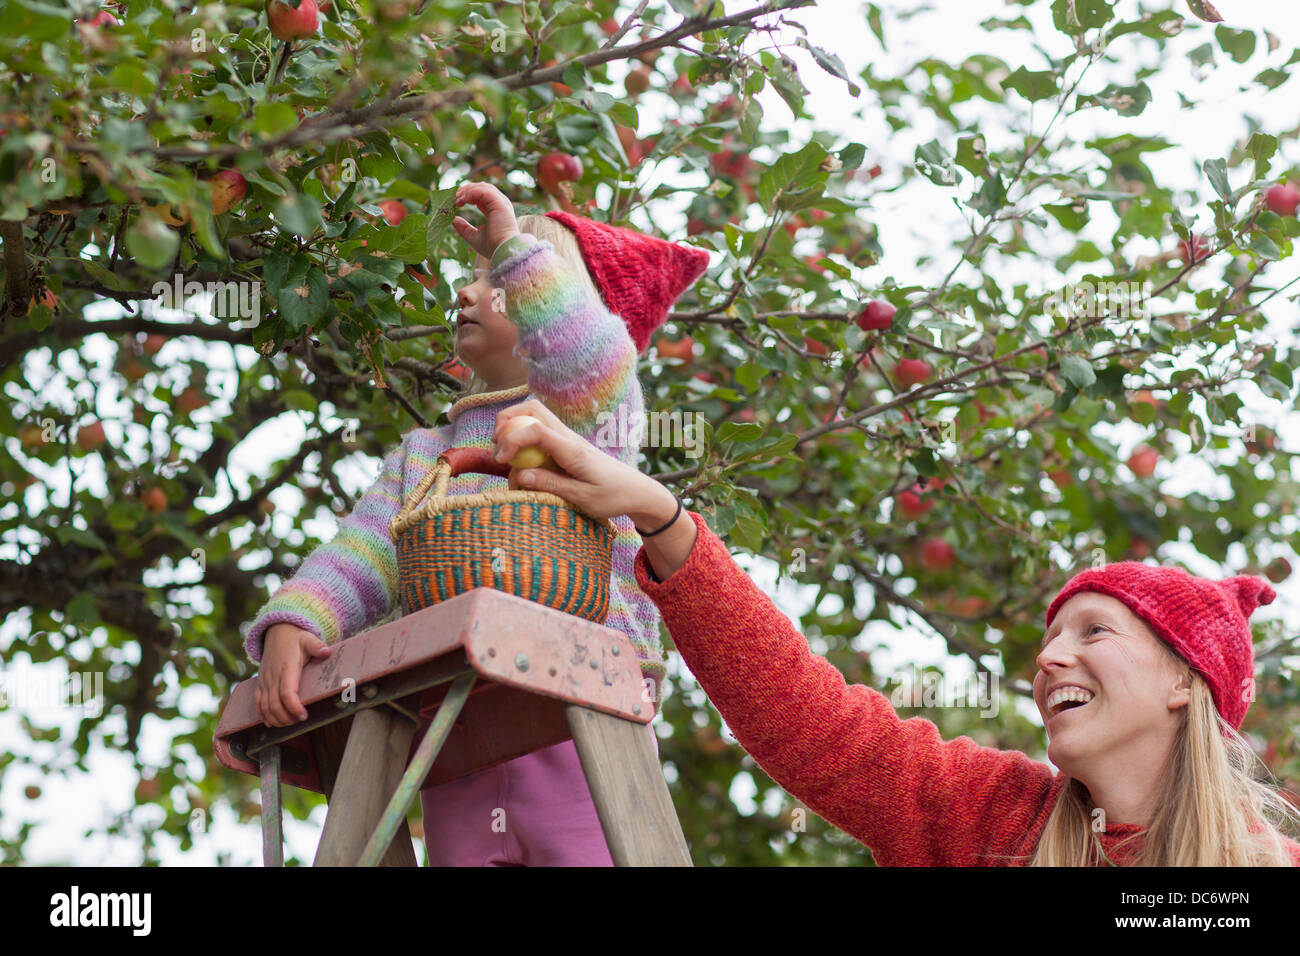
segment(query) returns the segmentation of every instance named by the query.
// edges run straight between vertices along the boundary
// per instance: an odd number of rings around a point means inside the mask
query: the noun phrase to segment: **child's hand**
[[[636,523],[639,516],[657,514],[665,499],[674,501],[672,494],[657,481],[600,449],[569,428],[540,401],[534,399],[506,408],[498,414],[493,436],[496,461],[508,461],[522,448],[540,446],[564,472],[535,468],[518,470],[516,478],[523,489],[555,493],[595,518],[630,515]],[[498,443],[496,438],[508,420],[521,415],[535,416],[546,426],[531,424],[518,427]],[[645,518],[645,527],[653,518]]]
[[[479,208],[486,218],[486,225],[477,229],[461,216],[454,217],[452,224],[456,231],[477,253],[490,261],[494,252],[501,243],[521,232],[510,200],[496,187],[490,184],[470,182],[461,185],[456,192],[455,205],[473,204]]]
[[[260,664],[258,685],[255,694],[255,706],[259,716],[268,726],[286,726],[305,720],[308,714],[298,695],[302,667],[311,660],[330,656],[333,649],[321,641],[311,632],[287,623],[279,623],[269,628],[263,638],[263,653]]]

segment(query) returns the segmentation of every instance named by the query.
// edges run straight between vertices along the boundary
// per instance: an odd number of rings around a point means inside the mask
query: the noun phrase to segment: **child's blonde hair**
[[[1153,818],[1145,829],[1141,851],[1134,864],[1143,866],[1291,866],[1295,864],[1283,840],[1282,827],[1300,822],[1300,811],[1283,796],[1283,790],[1255,777],[1252,771],[1259,760],[1249,742],[1218,714],[1208,683],[1174,650],[1162,641],[1161,645],[1190,674],[1191,698],[1175,737]],[[1068,779],[1043,829],[1029,866],[1083,866],[1107,863],[1093,824],[1091,801],[1086,787],[1076,779]]]
[[[599,293],[582,256],[577,240],[572,231],[556,220],[543,215],[525,215],[518,218],[519,230],[542,240],[550,241],[561,259],[568,267],[570,271],[592,296],[599,297]],[[469,376],[462,396],[477,394],[491,390],[490,386],[467,366]]]

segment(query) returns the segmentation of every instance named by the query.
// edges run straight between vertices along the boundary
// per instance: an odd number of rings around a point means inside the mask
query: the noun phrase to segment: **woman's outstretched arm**
[[[648,538],[634,565],[638,581],[659,607],[677,650],[743,747],[775,781],[825,819],[870,847],[881,865],[990,865],[1004,862],[993,854],[1011,854],[1046,812],[1053,782],[1052,769],[1019,753],[980,746],[966,736],[945,742],[932,722],[919,718],[900,720],[886,696],[862,684],[849,685],[831,663],[810,651],[806,640],[734,561],[725,545],[698,514],[684,511],[676,525],[693,524],[695,537],[681,558],[686,536],[663,541]],[[651,578],[651,565],[671,572],[658,584]]]

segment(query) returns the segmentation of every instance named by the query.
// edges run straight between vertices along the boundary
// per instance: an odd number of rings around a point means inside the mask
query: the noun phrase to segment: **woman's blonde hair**
[[[542,215],[525,215],[518,218],[519,230],[542,240],[550,241],[559,256],[580,284],[593,296],[599,298],[599,293],[583,259],[575,234],[555,219]],[[477,394],[491,390],[487,383],[467,367],[469,374],[462,396]]]
[[[1249,742],[1218,714],[1208,683],[1175,651],[1162,641],[1161,645],[1190,675],[1191,697],[1173,742],[1154,816],[1143,833],[1132,837],[1143,841],[1133,866],[1291,866],[1295,864],[1283,839],[1283,827],[1300,824],[1300,812],[1282,794],[1281,789],[1255,777],[1252,771],[1257,763],[1263,766]],[[1093,807],[1086,787],[1076,779],[1067,779],[1028,864],[1032,866],[1074,866],[1105,865],[1107,860],[1093,826]]]

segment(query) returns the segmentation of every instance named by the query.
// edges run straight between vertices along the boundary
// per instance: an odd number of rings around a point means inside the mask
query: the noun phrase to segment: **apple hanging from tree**
[[[399,200],[393,199],[387,199],[379,202],[378,205],[382,212],[385,219],[391,226],[398,226],[407,215],[407,209]]]
[[[168,504],[166,495],[161,488],[155,486],[149,489],[144,495],[143,500],[146,509],[152,513],[159,514],[166,510]]]
[[[557,196],[562,194],[561,184],[567,182],[575,182],[581,179],[583,174],[583,166],[578,158],[563,152],[555,151],[545,155],[539,160],[537,168],[537,177],[539,185],[549,194]]]
[[[270,31],[276,39],[286,42],[299,38],[314,35],[318,28],[318,14],[319,10],[316,0],[299,0],[295,8],[291,0],[268,0],[266,9]]]
[[[1178,247],[1179,256],[1184,263],[1190,265],[1194,261],[1199,262],[1203,260],[1209,251],[1208,243],[1203,236],[1193,234],[1191,244],[1186,240],[1180,240]]]
[[[928,364],[921,359],[909,359],[900,360],[895,369],[895,375],[900,385],[905,388],[909,388],[929,380],[932,370]]]
[[[161,334],[154,333],[146,336],[142,344],[142,351],[147,355],[151,356],[156,355],[167,342],[167,337]]]
[[[936,573],[948,570],[952,567],[955,559],[955,551],[952,545],[944,539],[938,538],[930,538],[923,543],[921,549],[921,564],[928,571]]]
[[[651,85],[651,71],[649,67],[641,66],[630,71],[625,78],[625,88],[628,94],[634,98],[647,91]]]
[[[1300,187],[1288,182],[1271,187],[1265,194],[1265,201],[1268,208],[1277,215],[1285,217],[1295,217],[1300,206]]]
[[[104,444],[106,437],[102,423],[96,421],[79,429],[76,436],[76,444],[84,451],[92,451]]]
[[[694,342],[690,335],[686,335],[674,342],[661,335],[655,342],[655,351],[660,358],[673,358],[680,359],[687,367],[693,362],[694,356],[693,346]]]
[[[930,479],[924,490],[919,482],[896,496],[896,500],[900,510],[906,517],[915,519],[924,515],[934,508],[938,500],[937,491],[945,484],[945,479]]]
[[[1156,450],[1145,445],[1141,445],[1135,450],[1127,461],[1128,468],[1139,478],[1147,478],[1152,476],[1160,456]]]
[[[864,331],[890,329],[896,310],[894,306],[885,300],[873,300],[856,316],[856,324]]]
[[[225,213],[234,205],[240,202],[246,193],[247,185],[244,176],[236,170],[227,169],[218,171],[209,181],[211,196],[211,211],[214,216]]]

